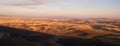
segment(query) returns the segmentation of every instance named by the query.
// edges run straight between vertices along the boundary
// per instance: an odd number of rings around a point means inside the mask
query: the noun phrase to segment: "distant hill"
[[[4,17],[9,15],[0,15],[0,17]]]

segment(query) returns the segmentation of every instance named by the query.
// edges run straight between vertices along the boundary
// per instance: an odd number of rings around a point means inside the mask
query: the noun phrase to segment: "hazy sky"
[[[0,15],[4,15],[15,16],[63,16],[78,17],[120,17],[120,0],[0,0]]]

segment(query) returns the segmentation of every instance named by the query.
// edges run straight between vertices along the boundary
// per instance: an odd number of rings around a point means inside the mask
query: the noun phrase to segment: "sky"
[[[0,0],[0,15],[15,16],[29,16],[33,17],[37,16],[35,17],[46,16],[61,16],[65,17],[63,16],[68,17],[104,17],[117,18],[115,17],[120,18],[120,0]]]

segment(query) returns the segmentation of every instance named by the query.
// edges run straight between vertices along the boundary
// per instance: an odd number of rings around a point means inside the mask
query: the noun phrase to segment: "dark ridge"
[[[71,37],[62,37],[49,34],[39,32],[35,32],[30,30],[18,29],[9,27],[1,26],[0,27],[0,34],[1,32],[0,39],[0,46],[116,46],[118,45],[107,44],[109,43],[104,43],[100,41],[98,41],[94,39],[83,39]]]
[[[16,29],[16,28],[11,28],[12,27],[0,26],[0,33],[3,33],[4,37],[0,38],[0,46],[21,46],[21,43],[23,46],[37,46],[37,45],[35,45],[35,44],[38,44],[36,42],[38,42],[39,43],[40,40],[46,40],[46,39],[49,39],[49,38],[56,37],[54,35],[46,34],[45,33],[35,32],[30,30],[24,30],[24,29]],[[30,44],[33,44],[33,45]],[[5,35],[4,34],[5,34]],[[0,35],[1,36],[1,35]],[[33,42],[33,43],[32,42]],[[35,44],[34,43],[35,43]],[[26,45],[27,44],[27,45]]]
[[[52,36],[53,36],[53,35],[42,33],[29,30],[22,29],[18,29],[9,27],[4,26],[0,26],[0,32],[4,32],[8,33],[12,36],[24,36],[30,34],[37,34],[43,36],[48,36],[46,37]]]

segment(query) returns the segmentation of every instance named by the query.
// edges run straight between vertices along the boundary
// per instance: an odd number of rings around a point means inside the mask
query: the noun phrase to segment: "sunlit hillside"
[[[112,21],[111,20],[108,24],[106,20],[105,22],[107,23],[101,22],[99,21],[101,20],[96,21],[98,20],[90,19],[91,20],[87,19],[83,20],[85,19],[76,19],[78,20],[74,19],[68,19],[70,18],[66,19],[59,19],[45,18],[47,19],[43,18],[32,19],[28,18],[1,18],[0,22],[1,21],[0,25],[1,24],[3,26],[7,26],[21,29],[32,30],[34,31],[46,33],[60,36],[69,36],[73,37],[86,38],[90,38],[96,36],[102,35],[109,34],[116,32],[120,32],[119,29],[120,31],[119,27],[120,28],[119,26],[114,25],[112,24],[116,24]]]
[[[115,41],[113,40],[115,38],[120,39],[118,38],[120,37],[116,35],[117,33],[119,35],[120,31],[120,22],[119,22],[120,20],[118,19],[111,19],[113,20],[107,19],[101,19],[103,18],[95,19],[90,18],[88,19],[81,19],[65,18],[19,18],[13,17],[11,18],[7,17],[9,18],[5,17],[1,17],[0,20],[0,26],[8,27],[12,28],[10,29],[3,29],[5,28],[1,27],[0,39],[3,39],[3,37],[8,37],[8,35],[13,37],[14,35],[16,39],[16,37],[17,35],[20,39],[20,37],[27,40],[32,39],[30,40],[34,40],[34,36],[35,37],[39,36],[40,38],[42,37],[45,35],[41,36],[41,34],[38,34],[38,33],[43,33],[51,35],[58,36],[54,38],[50,38],[51,40],[53,39],[57,39],[58,40],[60,38],[68,37],[80,39],[85,39],[89,41],[89,38],[90,39],[94,41],[96,39],[104,42],[104,40],[104,39],[108,39],[106,37],[110,38],[113,37],[114,37],[112,40]],[[37,33],[28,33],[26,31],[23,33],[17,29],[28,30],[30,32],[39,32]],[[53,43],[51,42],[49,43],[57,46],[60,44],[57,43]],[[109,40],[107,41],[105,41],[105,43],[109,43],[109,44],[111,44],[111,41],[110,43],[109,42]],[[107,35],[111,35],[112,34],[116,36],[109,36]],[[15,28],[15,30],[11,30],[13,28]],[[12,33],[6,33],[10,31]],[[35,38],[36,40],[39,38]],[[16,31],[16,33],[13,32]],[[45,36],[45,37],[49,37],[47,36]],[[55,42],[57,40],[53,41]],[[100,37],[101,39],[98,38]],[[27,43],[29,42],[24,42]],[[37,44],[40,42],[36,43]],[[28,45],[30,45],[29,43]],[[27,36],[27,39],[26,38]],[[16,40],[15,41],[16,43]],[[116,42],[115,43],[116,45]]]

